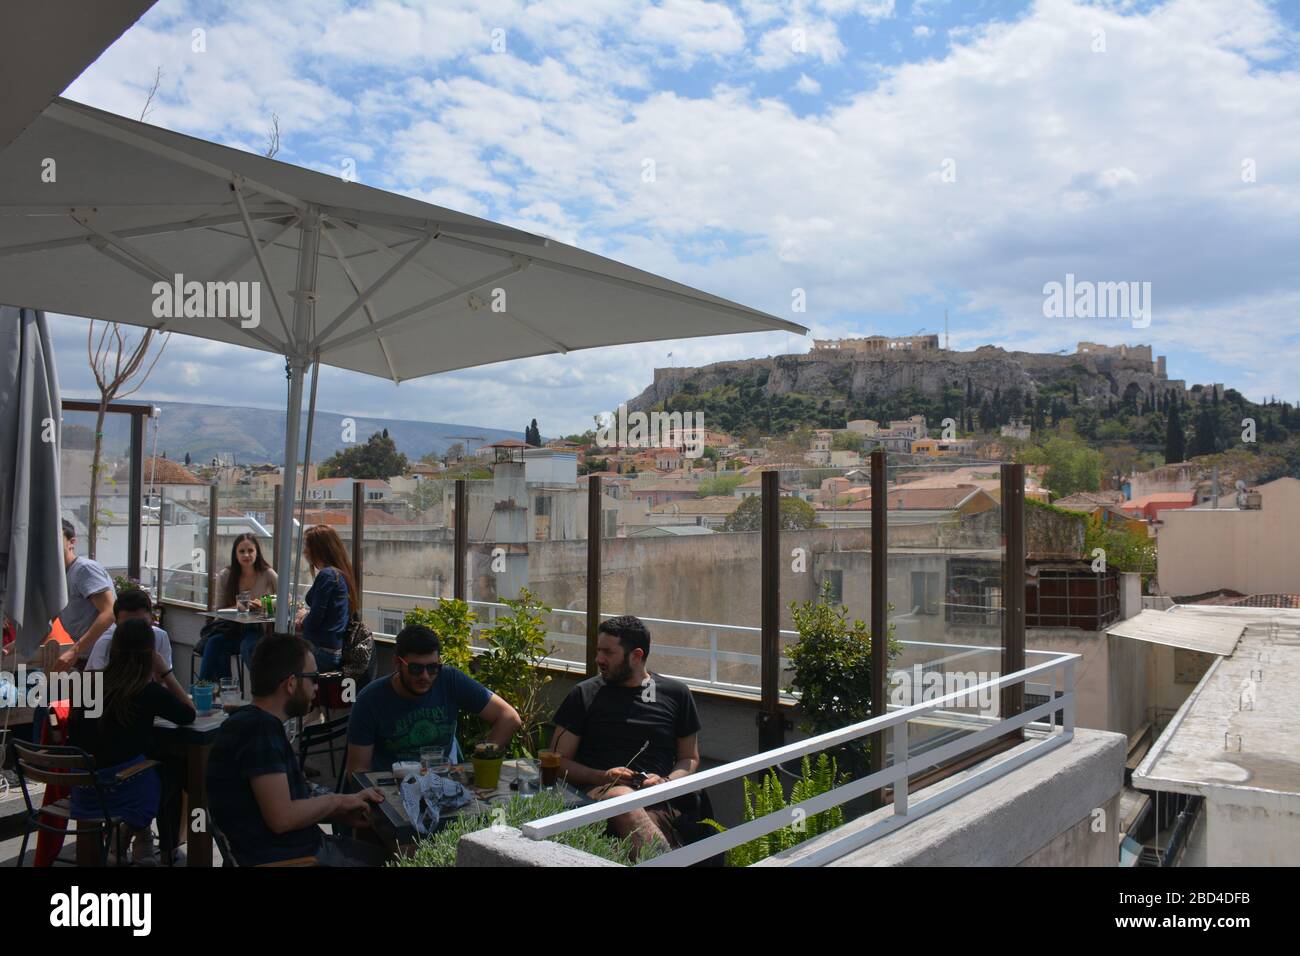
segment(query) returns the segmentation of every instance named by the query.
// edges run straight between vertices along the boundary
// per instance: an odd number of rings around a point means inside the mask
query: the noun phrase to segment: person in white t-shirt
[[[117,597],[113,605],[114,622],[95,642],[86,664],[86,670],[105,670],[108,664],[111,644],[116,627],[127,620],[138,619],[152,623],[152,604],[148,593],[141,588],[124,589]],[[161,628],[153,626],[155,648],[170,671],[173,666],[172,650],[168,634]]]

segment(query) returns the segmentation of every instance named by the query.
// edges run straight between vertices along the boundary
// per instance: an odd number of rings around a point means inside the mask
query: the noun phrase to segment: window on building
[[[538,496],[535,500],[535,515],[538,517],[549,517],[552,512],[552,496]]]
[[[380,631],[385,634],[390,635],[395,635],[402,630],[405,611],[381,608],[379,608],[380,622]]]
[[[939,588],[939,574],[935,572],[912,572],[911,576],[912,592],[912,606],[917,613],[934,615],[938,614],[940,601]]]

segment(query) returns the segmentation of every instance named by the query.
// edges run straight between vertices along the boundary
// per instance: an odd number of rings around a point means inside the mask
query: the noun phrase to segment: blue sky
[[[1253,0],[1122,2],[951,0],[570,0],[193,2],[162,0],[69,88],[68,97],[137,118],[158,68],[163,74],[148,122],[261,152],[273,113],[280,119],[283,160],[335,173],[351,160],[362,182],[544,233],[811,326],[815,336],[941,332],[946,307],[955,349],[991,344],[1037,351],[1072,350],[1077,341],[1151,343],[1176,378],[1225,382],[1258,399],[1274,393],[1300,401],[1300,73],[1300,3]],[[579,429],[649,383],[654,366],[690,364],[807,350],[811,341],[774,332],[578,352],[393,384],[327,369],[320,404],[337,411],[518,429],[537,416],[546,435]],[[139,397],[283,407],[283,375],[274,357],[176,337]],[[1139,330],[1121,319],[1045,319],[1042,287],[1070,273],[1087,280],[1151,282],[1152,324]],[[82,319],[55,321],[65,393],[90,394]],[[808,311],[792,314],[793,289],[805,290]],[[647,159],[655,162],[655,182],[641,177]]]

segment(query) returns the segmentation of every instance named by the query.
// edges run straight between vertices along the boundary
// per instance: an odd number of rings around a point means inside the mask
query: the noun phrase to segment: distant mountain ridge
[[[173,460],[183,460],[187,452],[195,463],[204,463],[221,454],[231,454],[239,464],[282,463],[286,413],[282,410],[158,401],[151,403],[162,409],[158,422],[157,453]],[[312,460],[319,462],[346,446],[343,440],[343,419],[353,419],[356,442],[364,442],[370,435],[386,428],[400,451],[413,461],[432,451],[442,456],[453,443],[461,440],[469,450],[506,438],[522,439],[523,432],[452,423],[365,417],[318,409],[314,422]],[[65,413],[65,443],[72,447],[88,444],[94,421],[94,413]],[[125,449],[129,444],[129,423],[125,415],[108,415],[105,424],[105,449],[112,450]],[[154,446],[154,423],[148,422],[146,430],[146,454],[151,454]],[[305,434],[306,414],[301,422]],[[481,440],[462,436],[482,436]]]

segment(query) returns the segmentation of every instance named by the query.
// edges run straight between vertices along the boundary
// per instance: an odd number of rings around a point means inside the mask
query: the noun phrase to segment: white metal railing
[[[642,617],[643,621],[653,627],[668,625],[705,631],[700,645],[669,644],[656,641],[653,648],[658,658],[673,657],[708,661],[708,678],[702,678],[673,673],[670,667],[660,673],[693,686],[757,697],[761,690],[759,684],[722,681],[718,677],[720,664],[741,664],[750,667],[757,674],[761,667],[761,654],[721,650],[718,646],[720,634],[735,633],[752,636],[756,643],[761,633],[760,627]],[[548,630],[547,644],[583,648],[583,653],[573,656],[555,652],[543,659],[547,665],[570,670],[585,670],[585,610],[553,609],[551,614],[583,621],[582,632]],[[943,669],[961,659],[982,654],[1000,654],[1000,646],[970,645],[905,640],[897,642],[906,648],[956,652],[932,660],[916,662],[924,673]],[[505,603],[469,600],[470,607],[487,612],[475,623],[474,632],[493,623],[497,615],[510,610]],[[364,595],[372,597],[428,602],[442,600],[435,596],[365,590]],[[799,638],[797,631],[782,629],[780,635],[793,641]],[[379,610],[367,599],[365,614],[379,616]],[[1052,652],[1026,650],[1026,656],[1053,656]],[[795,702],[796,695],[783,692],[781,697],[788,702]],[[374,634],[384,637],[395,637],[375,626]],[[788,659],[782,656],[779,661],[781,671],[788,669]],[[908,664],[890,671],[896,674],[913,666]],[[471,644],[471,649],[476,652],[487,650],[484,646]],[[615,614],[602,612],[602,618],[613,618]]]
[[[873,841],[1070,741],[1075,725],[1074,671],[1080,654],[1057,654],[1050,660],[923,703],[915,704],[853,725],[665,783],[524,824],[521,832],[530,839],[541,840],[577,827],[602,822],[620,814],[679,797],[794,759],[892,729],[893,759],[890,766],[819,795],[644,862],[640,866],[684,866],[701,861],[888,785],[893,787],[893,813],[862,829],[830,831],[842,835],[837,839],[825,840],[816,849],[793,853],[790,865],[821,866]],[[1026,683],[1030,677],[1052,674],[1054,687],[1057,670],[1063,671],[1063,693],[1016,715],[988,722],[987,727],[917,755],[909,754],[907,722],[933,713],[969,694]],[[909,801],[908,777],[968,753],[1030,723],[1046,732],[1014,755],[986,765],[958,783],[917,801]],[[1060,732],[1055,731],[1055,713],[1062,712]],[[1051,715],[1050,724],[1036,723]]]

